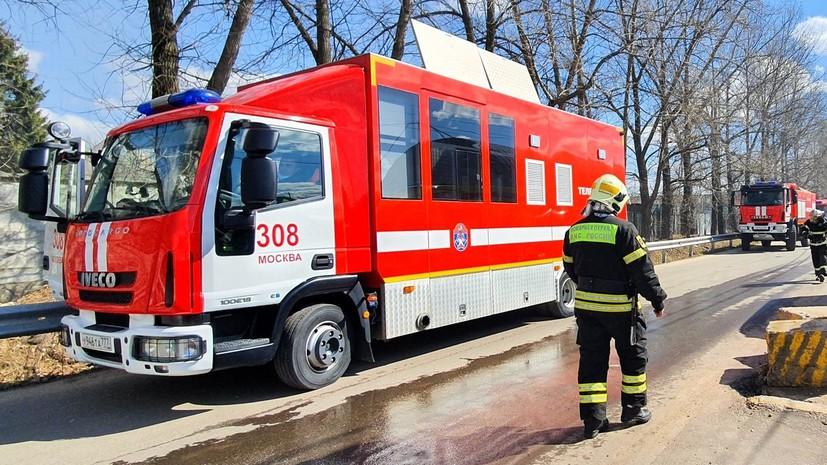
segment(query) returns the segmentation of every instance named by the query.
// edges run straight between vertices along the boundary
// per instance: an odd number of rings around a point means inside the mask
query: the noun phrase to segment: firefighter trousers
[[[819,274],[827,276],[827,245],[817,245],[810,247],[812,258],[814,268],[817,275]]]
[[[611,313],[575,309],[575,314],[578,327],[577,342],[580,347],[580,356],[578,378],[580,397],[580,418],[584,421],[596,420],[601,421],[606,418],[607,389],[607,377],[610,354],[610,341],[614,339],[622,370],[621,400],[623,409],[646,406],[646,376],[645,371],[648,358],[645,333],[646,323],[639,311]]]

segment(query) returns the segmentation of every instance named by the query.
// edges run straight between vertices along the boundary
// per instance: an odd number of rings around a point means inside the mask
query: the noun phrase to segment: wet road
[[[42,463],[121,463],[146,461],[161,464],[211,463],[290,464],[475,464],[528,462],[548,444],[565,444],[580,441],[576,380],[577,354],[571,320],[541,321],[523,312],[401,339],[379,347],[380,366],[357,365],[340,383],[315,393],[296,393],[280,387],[264,370],[239,370],[186,379],[138,378],[107,370],[70,380],[0,393],[0,463],[19,463],[26,458]],[[761,325],[776,307],[790,304],[790,289],[814,285],[809,276],[809,252],[801,251],[727,252],[657,267],[670,298],[666,318],[649,322],[649,388],[654,398],[670,395],[657,388],[731,331],[761,334]],[[615,361],[610,373],[610,402],[617,404],[620,373]]]

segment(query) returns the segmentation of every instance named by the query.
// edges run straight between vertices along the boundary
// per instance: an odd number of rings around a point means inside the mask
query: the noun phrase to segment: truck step
[[[239,339],[219,342],[215,344],[215,353],[217,354],[243,350],[266,346],[272,344],[268,338],[257,338],[255,339]]]

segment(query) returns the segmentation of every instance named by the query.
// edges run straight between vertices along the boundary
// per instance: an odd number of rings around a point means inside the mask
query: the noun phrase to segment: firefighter
[[[802,228],[804,234],[808,235],[813,265],[816,277],[820,282],[824,282],[827,272],[827,222],[824,217],[824,212],[814,209],[810,211],[810,217],[804,224]]]
[[[573,225],[565,234],[563,250],[564,269],[576,284],[575,313],[578,328],[577,342],[580,347],[580,359],[578,375],[580,398],[580,417],[584,424],[584,436],[590,439],[607,430],[609,425],[606,415],[607,391],[607,375],[610,353],[610,341],[614,338],[622,373],[621,399],[622,405],[621,421],[628,425],[644,424],[650,420],[652,414],[646,407],[646,371],[647,355],[645,334],[646,324],[641,314],[638,293],[651,302],[658,318],[664,314],[664,302],[666,298],[647,253],[646,244],[632,224],[617,217],[628,200],[627,188],[617,177],[608,174],[600,177],[594,182],[588,202],[583,212],[584,218]]]

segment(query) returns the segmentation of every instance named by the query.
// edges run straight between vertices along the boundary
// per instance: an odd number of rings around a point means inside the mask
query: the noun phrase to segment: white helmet
[[[811,220],[815,220],[818,218],[823,216],[823,212],[815,208],[810,211],[810,215],[809,215]]]

